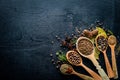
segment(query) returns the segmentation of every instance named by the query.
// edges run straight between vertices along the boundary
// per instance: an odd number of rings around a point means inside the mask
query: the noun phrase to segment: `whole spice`
[[[107,40],[104,36],[99,36],[98,38],[97,36],[97,41],[98,49],[102,51],[106,50],[108,45]]]
[[[68,55],[68,58],[70,62],[72,62],[73,65],[77,65],[81,63],[81,59],[80,58],[82,57],[79,57],[80,55],[74,52],[70,52]]]
[[[87,38],[91,38],[97,35],[98,34],[98,30],[94,29],[96,30],[90,31],[85,29],[83,32],[84,36],[89,37]]]

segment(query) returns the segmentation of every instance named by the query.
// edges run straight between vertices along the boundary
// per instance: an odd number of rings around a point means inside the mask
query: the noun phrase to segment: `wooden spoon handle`
[[[82,74],[79,73],[74,71],[75,72],[71,73],[85,80],[94,80],[92,77]]]
[[[91,57],[90,59],[96,67],[96,68],[98,71],[98,72],[102,78],[102,80],[109,80],[108,76],[107,75],[103,69],[101,67],[95,58],[96,57]]]
[[[95,80],[102,80],[102,79],[99,75],[89,68],[83,64],[82,63],[82,67],[87,71],[88,71],[88,72],[94,79]]]
[[[111,47],[111,49],[112,55],[111,53],[112,59],[112,65],[113,71],[115,75],[114,79],[117,79],[118,77],[118,72],[117,67],[115,54],[114,47]]]
[[[114,77],[114,73],[112,69],[107,56],[106,51],[102,54],[104,54],[104,56],[106,67],[108,75],[109,78],[113,78]]]

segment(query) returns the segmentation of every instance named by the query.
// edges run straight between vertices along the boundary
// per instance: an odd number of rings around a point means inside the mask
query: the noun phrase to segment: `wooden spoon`
[[[96,37],[95,41],[97,49],[102,52],[104,57],[107,71],[109,78],[113,78],[115,76],[110,64],[107,56],[106,52],[108,45],[107,39],[102,35],[100,35]]]
[[[67,64],[62,64],[60,68],[61,73],[67,75],[75,75],[85,80],[95,80],[91,77],[83,74],[81,74],[75,71],[71,65]]]
[[[82,56],[87,58],[91,60],[96,67],[96,68],[98,71],[98,72],[102,78],[102,80],[109,80],[108,76],[107,75],[101,67],[97,61],[94,56],[94,50],[95,52],[94,45],[90,39],[85,37],[81,37],[79,38],[78,39],[76,43],[76,47],[78,51]]]
[[[76,66],[82,66],[94,79],[95,80],[102,80],[102,78],[96,73],[89,68],[83,64],[82,59],[79,53],[75,51],[71,50],[72,51],[68,51],[66,55],[67,60],[72,64]]]
[[[111,53],[112,61],[112,67],[115,75],[114,79],[117,79],[118,78],[118,74],[116,61],[115,52],[115,47],[117,43],[116,38],[114,35],[110,35],[112,36],[109,36],[108,40],[108,44],[111,49]]]

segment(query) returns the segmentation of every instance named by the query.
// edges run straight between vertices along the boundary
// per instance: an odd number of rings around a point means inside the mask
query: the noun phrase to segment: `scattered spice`
[[[73,36],[73,38],[67,36],[64,41],[63,39],[61,42],[61,47],[66,48],[70,50],[74,49],[77,38]]]
[[[104,50],[106,50],[108,43],[107,45],[107,40],[108,36],[113,35],[112,31],[109,30],[104,28],[103,26],[102,28],[103,23],[99,21],[96,21],[96,24],[94,24],[88,28],[83,30],[83,32],[81,28],[79,29],[77,26],[75,29],[75,33],[72,33],[70,36],[66,35],[68,33],[65,33],[65,39],[63,39],[57,35],[55,37],[60,43],[60,47],[61,47],[63,51],[60,51],[60,50],[56,52],[56,58],[54,58],[53,54],[50,54],[52,64],[54,64],[57,69],[61,68],[61,65],[68,63],[67,59],[66,58],[66,50],[76,50],[76,42],[79,37],[86,37],[90,39],[91,41],[84,39],[80,40],[79,43],[79,50],[82,54],[86,55],[90,55],[91,54],[93,50],[93,46],[95,45],[91,44],[93,43],[91,42],[96,43],[94,42],[97,35],[98,39],[97,37],[97,40],[98,48],[97,48],[95,47],[95,58],[98,59],[99,59],[100,50],[99,52],[98,47],[99,49],[103,51]],[[69,56],[69,60],[73,63],[75,64],[73,65],[80,64],[81,61],[79,56],[81,55],[77,54],[77,52],[75,53],[71,53],[67,56]],[[71,65],[67,65],[69,64],[65,65],[64,66],[63,68],[62,66],[62,70],[64,70],[60,72],[64,72],[66,74],[71,74],[73,70]],[[116,44],[118,45],[115,50],[116,50],[116,55],[118,55],[120,51],[120,45]],[[50,42],[53,44],[56,42],[52,41]],[[100,36],[98,37],[98,35],[99,35],[101,34],[104,36]],[[113,42],[112,43],[113,45]]]
[[[51,52],[50,57],[53,57],[53,54]]]
[[[52,44],[54,44],[54,41],[51,41]]]
[[[53,58],[51,61],[53,64],[55,62]]]

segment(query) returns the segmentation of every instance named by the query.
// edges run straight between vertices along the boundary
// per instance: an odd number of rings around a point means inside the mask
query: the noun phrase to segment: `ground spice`
[[[92,53],[93,49],[93,45],[89,40],[85,39],[80,39],[82,40],[79,40],[78,44],[78,48],[81,53],[85,55],[90,55]]]

